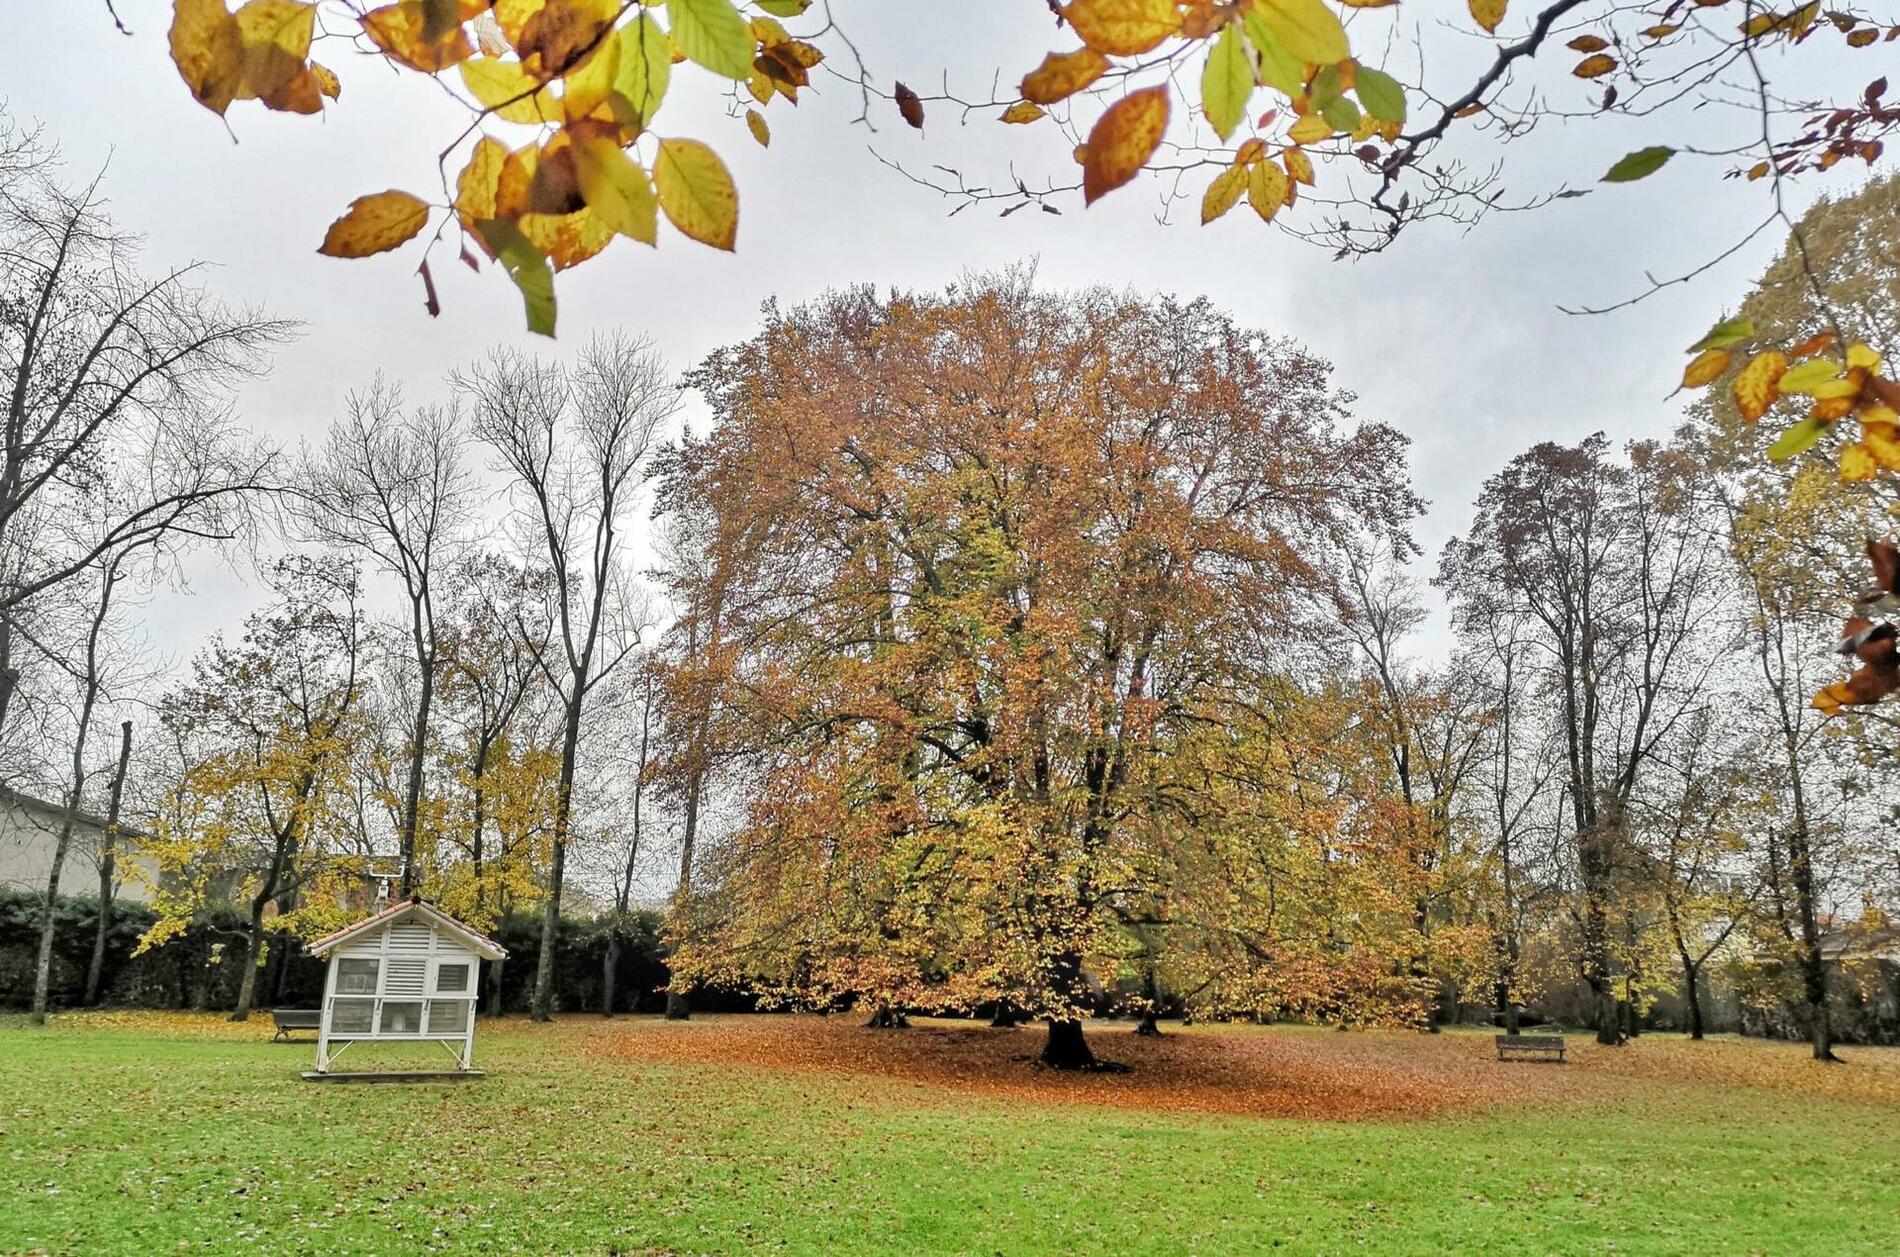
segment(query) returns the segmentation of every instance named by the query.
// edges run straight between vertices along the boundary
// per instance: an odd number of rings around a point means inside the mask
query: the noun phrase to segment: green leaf
[[[1706,350],[1726,348],[1754,336],[1755,327],[1751,320],[1738,318],[1717,323],[1702,339],[1690,346],[1688,352],[1698,352]]]
[[[618,31],[620,43],[615,82],[609,102],[617,120],[623,123],[637,122],[643,128],[649,125],[667,90],[670,78],[671,48],[667,35],[650,15],[644,13]]]
[[[1767,452],[1769,458],[1778,461],[1785,460],[1801,453],[1814,446],[1831,425],[1826,422],[1810,418],[1799,421],[1786,430]]]
[[[1250,11],[1259,13],[1288,54],[1300,60],[1318,65],[1335,64],[1351,56],[1348,40],[1338,16],[1321,0],[1257,0]]]
[[[1310,111],[1321,111],[1344,92],[1344,79],[1337,65],[1319,67],[1307,89]]]
[[[1361,115],[1359,109],[1349,97],[1339,96],[1329,102],[1320,111],[1321,117],[1337,131],[1350,132],[1359,124]]]
[[[1782,394],[1807,393],[1819,385],[1839,377],[1842,373],[1840,365],[1837,361],[1825,358],[1815,358],[1798,363],[1790,368],[1781,376],[1778,387]]]
[[[513,222],[501,219],[486,219],[475,222],[475,229],[494,253],[506,272],[523,296],[528,330],[551,337],[555,334],[556,314],[552,269],[548,261],[532,244]]]
[[[1614,164],[1602,178],[1602,182],[1629,182],[1639,180],[1654,173],[1670,160],[1676,150],[1666,146],[1653,146],[1631,152]]]
[[[1406,101],[1403,89],[1393,77],[1379,70],[1362,66],[1356,71],[1355,88],[1360,102],[1371,116],[1384,122],[1403,123],[1407,117]]]
[[[755,0],[758,8],[771,15],[782,18],[794,18],[800,16],[810,7],[812,0]]]
[[[1259,55],[1261,82],[1291,98],[1304,89],[1302,64],[1287,52],[1278,38],[1268,26],[1258,11],[1249,8],[1243,22],[1245,33]]]
[[[1245,116],[1247,105],[1255,86],[1252,61],[1240,31],[1231,23],[1224,28],[1207,57],[1202,76],[1203,110],[1210,124],[1224,142],[1229,137]]]
[[[668,0],[672,35],[685,57],[713,72],[735,80],[746,80],[750,75],[756,45],[747,24],[728,0]]]

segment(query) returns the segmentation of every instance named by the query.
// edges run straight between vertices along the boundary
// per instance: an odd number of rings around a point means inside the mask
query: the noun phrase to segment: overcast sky
[[[1685,344],[1739,297],[1777,244],[1771,233],[1702,280],[1614,316],[1578,319],[1557,306],[1620,299],[1642,288],[1645,269],[1671,274],[1744,234],[1762,212],[1758,189],[1717,179],[1717,168],[1678,161],[1643,183],[1488,219],[1471,233],[1425,225],[1380,257],[1347,264],[1261,224],[1244,210],[1202,229],[1190,203],[1160,223],[1161,181],[1147,177],[1085,212],[1076,200],[1059,216],[976,207],[949,219],[951,205],[879,164],[870,148],[922,169],[943,161],[993,181],[1010,170],[1072,178],[1067,142],[1048,124],[1015,128],[935,107],[922,135],[901,126],[885,104],[875,133],[855,124],[857,93],[821,79],[797,109],[772,107],[773,145],[758,150],[698,70],[677,74],[658,129],[709,139],[728,161],[741,189],[738,253],[728,257],[663,230],[658,252],[621,239],[600,258],[559,277],[560,344],[526,335],[514,289],[496,272],[475,276],[454,263],[454,244],[434,256],[445,311],[432,321],[422,309],[416,249],[349,263],[316,255],[325,227],[355,195],[396,187],[435,197],[434,157],[467,117],[420,79],[335,44],[314,53],[343,76],[343,96],[319,120],[233,107],[230,129],[192,100],[167,56],[170,0],[118,0],[131,37],[116,33],[100,0],[41,5],[0,44],[0,96],[16,116],[42,121],[75,178],[102,167],[117,219],[146,236],[151,268],[197,258],[218,264],[209,282],[222,295],[304,323],[302,336],[240,400],[248,424],[286,443],[318,437],[347,392],[383,370],[419,402],[440,396],[443,373],[499,341],[559,353],[598,328],[619,325],[649,333],[682,370],[715,346],[750,336],[767,297],[792,303],[844,283],[935,289],[965,272],[1034,259],[1047,286],[1098,284],[1207,296],[1248,324],[1294,336],[1335,363],[1337,384],[1358,394],[1358,413],[1409,433],[1416,484],[1433,506],[1418,530],[1428,575],[1442,541],[1463,527],[1482,479],[1537,439],[1572,441],[1600,428],[1619,438],[1666,435],[1680,403],[1668,399]],[[879,77],[935,86],[951,48],[966,66],[1002,66],[1006,83],[1071,37],[1054,35],[1043,0],[842,0],[835,9]],[[1659,139],[1656,128],[1619,120],[1547,125],[1507,154],[1506,188],[1516,195],[1591,183],[1620,154]],[[196,576],[193,595],[160,598],[147,620],[155,643],[180,659],[244,608],[244,588],[214,571]],[[1564,78],[1562,62],[1542,69],[1560,105],[1583,108],[1595,90]],[[1435,72],[1454,72],[1459,52],[1427,29]],[[988,95],[989,72],[965,68],[951,83],[968,94]]]

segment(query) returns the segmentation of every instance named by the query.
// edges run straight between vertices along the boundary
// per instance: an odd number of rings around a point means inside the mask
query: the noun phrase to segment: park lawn
[[[869,1032],[812,1019],[568,1020],[550,1027],[483,1023],[475,1047],[487,1078],[453,1085],[335,1086],[300,1082],[312,1048],[267,1043],[268,1027],[164,1013],[61,1016],[47,1029],[0,1017],[0,1252],[460,1252],[663,1253],[899,1251],[988,1254],[1143,1252],[1895,1253],[1900,1241],[1900,1054],[1860,1050],[1842,1073],[1805,1073],[1799,1045],[1685,1043],[1653,1037],[1564,1066],[1496,1065],[1484,1036],[1332,1036],[1304,1030],[1197,1028],[1161,1049],[1209,1060],[1288,1050],[1333,1072],[1342,1096],[1381,1060],[1413,1054],[1476,1080],[1450,1111],[1352,1120],[1264,1117],[1167,1108],[1146,1091],[1061,1093],[1064,1083],[1007,1054],[984,1068],[1004,1079],[854,1069],[831,1058],[773,1060],[800,1037],[866,1054],[927,1055],[965,1030]],[[1499,1108],[1467,1101],[1495,1086],[1510,1101]],[[1033,1031],[1016,1031],[1020,1053],[1034,1051]],[[747,1043],[752,1060],[709,1045]]]

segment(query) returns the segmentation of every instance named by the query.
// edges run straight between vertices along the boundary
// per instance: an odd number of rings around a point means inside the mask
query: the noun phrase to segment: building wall
[[[0,885],[44,893],[62,821],[62,811],[58,806],[10,792],[0,798]],[[95,818],[82,815],[76,822],[61,874],[58,892],[69,895],[96,895],[98,882],[97,858],[104,826]],[[121,834],[116,895],[130,901],[147,902],[151,896],[147,878],[129,875],[129,865],[143,864],[149,874],[150,862],[126,852],[126,834]]]

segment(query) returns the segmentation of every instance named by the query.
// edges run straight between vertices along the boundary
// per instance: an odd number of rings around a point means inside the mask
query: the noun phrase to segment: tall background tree
[[[614,627],[637,616],[631,586],[628,525],[657,433],[678,405],[678,388],[650,343],[620,334],[591,341],[571,368],[503,352],[457,377],[477,435],[495,454],[506,473],[521,545],[536,565],[545,564],[555,629],[537,664],[560,706],[560,748],[542,939],[533,1005],[537,1021],[551,1016],[553,963],[570,830],[576,769],[591,694],[632,653],[638,634],[615,634]]]

